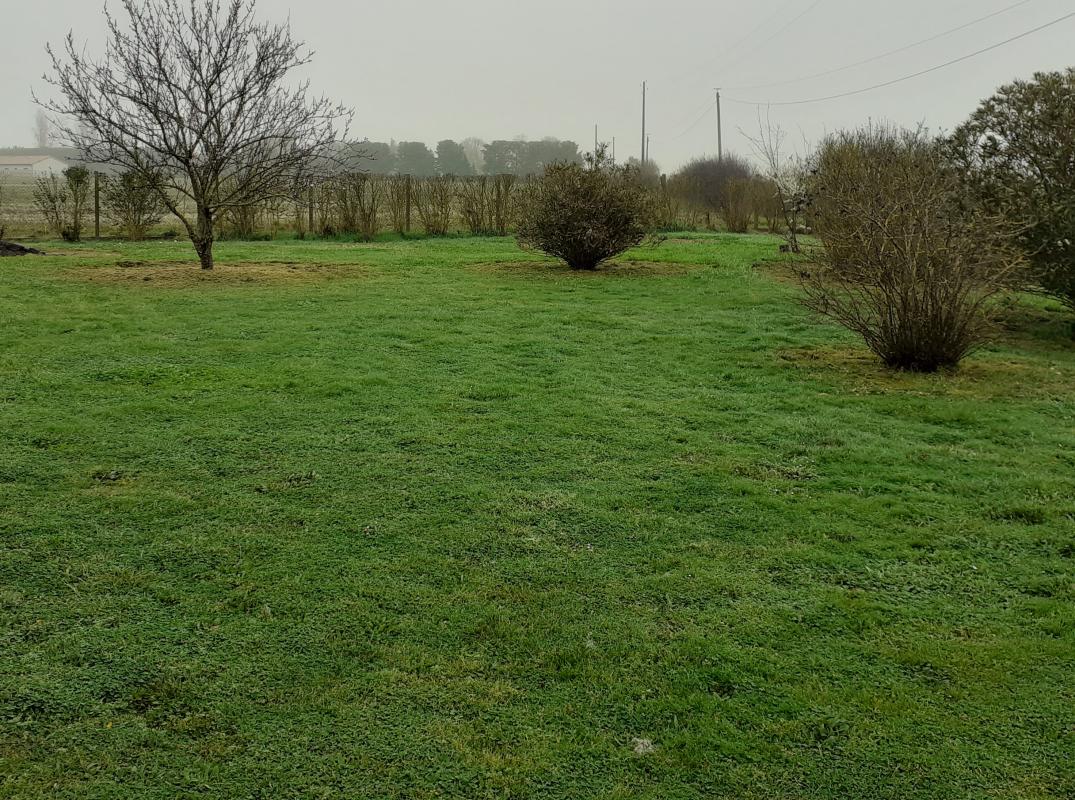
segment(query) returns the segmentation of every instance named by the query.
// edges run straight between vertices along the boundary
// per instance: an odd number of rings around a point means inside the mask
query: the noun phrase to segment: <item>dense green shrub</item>
[[[587,156],[583,165],[562,162],[550,165],[543,174],[526,186],[520,198],[517,238],[521,246],[537,249],[563,260],[574,270],[593,270],[609,259],[640,243],[645,239],[652,216],[652,194],[640,181],[636,170],[629,166],[615,166],[602,148],[597,153]]]
[[[966,188],[978,202],[1011,218],[1019,228],[1018,236],[1032,264],[1031,279],[1075,311],[1075,67],[1063,72],[1037,73],[1031,81],[1019,81],[1002,87],[989,99],[946,142],[947,153],[963,177]]]

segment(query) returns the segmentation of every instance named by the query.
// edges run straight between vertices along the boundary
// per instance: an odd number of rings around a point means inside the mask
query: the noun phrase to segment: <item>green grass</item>
[[[1075,358],[1064,314],[1046,302],[1019,305],[1002,338],[955,375],[912,377],[883,371],[850,336],[810,319],[795,302],[795,288],[755,262],[773,255],[775,239],[689,235],[629,255],[630,264],[591,276],[544,265],[506,240],[221,244],[218,274],[201,281],[185,244],[87,245],[62,255],[0,262],[0,797],[85,798],[1069,798],[1075,795]]]

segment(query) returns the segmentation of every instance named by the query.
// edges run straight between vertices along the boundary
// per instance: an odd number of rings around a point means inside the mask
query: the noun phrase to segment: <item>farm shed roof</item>
[[[22,166],[33,165],[43,161],[49,160],[51,156],[10,156],[0,155],[0,165],[7,166]]]

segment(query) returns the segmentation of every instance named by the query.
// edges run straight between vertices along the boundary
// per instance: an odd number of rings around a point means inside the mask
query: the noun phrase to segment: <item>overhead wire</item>
[[[1049,22],[989,46],[929,68],[911,74],[858,89],[815,98],[785,101],[761,101],[726,98],[731,102],[745,105],[764,106],[790,106],[803,105],[829,101],[859,95],[908,81],[952,66],[969,60],[1040,32],[1075,17],[1075,10]]]
[[[794,4],[796,0],[792,0],[782,5],[772,13],[764,18],[754,27],[715,57],[717,59],[725,59],[752,38],[757,33],[769,25],[770,21],[779,16],[788,8]],[[666,74],[663,79],[672,80],[705,68],[705,62],[675,73],[670,76]]]
[[[851,69],[868,64],[902,53],[962,31],[988,20],[1007,13],[1037,0],[1021,0],[1006,7],[931,36],[911,43],[898,48],[874,55],[868,58],[828,70],[788,80],[729,87],[731,91],[736,91],[766,88],[803,82],[836,74]]]
[[[716,105],[715,101],[709,103],[705,109],[697,119],[686,128],[679,133],[669,139],[669,141],[678,140],[697,127],[703,120],[707,118]]]
[[[824,0],[816,0],[801,12],[787,21],[755,46],[759,48],[767,44],[781,35],[791,27],[816,10]],[[745,57],[745,54],[737,57],[728,62],[723,62],[721,66],[721,71],[726,70],[733,66],[737,65]]]

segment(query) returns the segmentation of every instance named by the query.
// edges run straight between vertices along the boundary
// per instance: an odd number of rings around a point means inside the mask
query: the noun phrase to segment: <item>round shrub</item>
[[[536,249],[563,260],[574,270],[593,270],[611,258],[644,241],[652,214],[651,194],[640,181],[637,170],[629,166],[615,166],[600,149],[596,155],[586,157],[584,164],[554,163],[525,188],[520,199],[517,238],[521,246]]]

